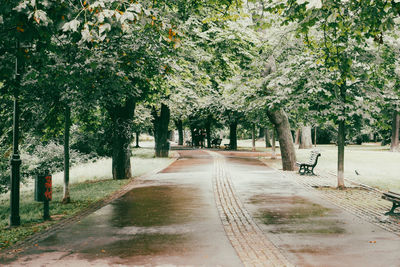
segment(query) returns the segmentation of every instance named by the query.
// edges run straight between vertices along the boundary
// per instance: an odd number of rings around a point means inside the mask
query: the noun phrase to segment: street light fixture
[[[16,45],[16,51],[17,53],[15,67],[15,77],[14,100],[13,123],[13,152],[12,157],[10,162],[11,168],[11,181],[10,204],[11,211],[10,218],[10,225],[11,227],[20,225],[19,207],[20,205],[20,169],[21,161],[19,153],[19,148],[18,144],[19,138],[19,119],[20,115],[19,100],[19,89],[21,82],[21,74],[18,70],[18,65],[21,53],[20,49],[21,49],[19,40],[17,40]]]

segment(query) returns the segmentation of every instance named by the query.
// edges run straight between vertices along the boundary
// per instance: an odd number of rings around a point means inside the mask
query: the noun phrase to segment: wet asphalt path
[[[254,158],[246,158],[230,157],[226,159],[227,168],[231,174],[231,180],[235,187],[237,197],[243,202],[246,209],[257,224],[268,238],[294,266],[347,266],[351,267],[358,266],[400,266],[400,237],[360,218],[344,210],[321,198],[317,190],[310,190],[290,179],[291,176],[285,177],[279,172],[268,167],[260,161]]]
[[[15,262],[10,262],[9,266],[159,266],[243,266],[225,233],[215,205],[212,178],[214,168],[213,159],[208,153],[201,151],[180,151],[181,158],[163,171],[153,176],[142,186],[134,189],[119,199],[100,209],[79,222],[68,227],[40,242],[36,246],[22,253]]]
[[[7,265],[14,266],[293,266],[400,266],[400,238],[396,235],[383,230],[321,199],[318,195],[280,174],[255,158],[226,157],[219,153],[196,150],[179,151],[181,157],[168,168],[146,180],[142,185],[78,222],[59,231],[22,253]]]

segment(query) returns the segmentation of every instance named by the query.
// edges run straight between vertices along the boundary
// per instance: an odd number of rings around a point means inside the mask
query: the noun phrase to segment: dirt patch
[[[274,233],[288,233],[311,234],[341,234],[345,232],[344,228],[341,227],[341,222],[330,218],[330,214],[331,210],[316,203],[311,202],[307,199],[297,196],[288,196],[288,197],[268,195],[256,195],[249,199],[250,203],[258,206],[257,218],[263,223],[267,225],[275,225],[274,229],[269,230]]]

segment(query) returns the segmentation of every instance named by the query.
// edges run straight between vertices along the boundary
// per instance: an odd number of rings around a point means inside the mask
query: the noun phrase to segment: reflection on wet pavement
[[[131,236],[128,238],[123,238],[111,243],[99,246],[95,246],[81,250],[82,256],[87,259],[108,258],[114,256],[120,258],[128,258],[134,256],[140,256],[160,254],[165,255],[179,255],[183,252],[187,251],[188,249],[185,245],[189,238],[187,235],[175,234],[138,234]],[[118,262],[122,263],[119,259]]]
[[[320,234],[337,234],[344,233],[345,229],[340,226],[344,223],[342,221],[332,218],[329,214],[332,210],[298,196],[284,197],[280,196],[260,195],[251,197],[250,202],[260,206],[257,217],[265,224],[270,225],[276,225],[276,229],[269,231],[276,233],[297,233]]]
[[[150,186],[134,189],[119,199],[111,203],[112,208],[112,215],[110,219],[110,222],[113,227],[138,226],[157,226],[189,222],[191,213],[190,207],[196,200],[196,189],[183,187],[169,186]]]

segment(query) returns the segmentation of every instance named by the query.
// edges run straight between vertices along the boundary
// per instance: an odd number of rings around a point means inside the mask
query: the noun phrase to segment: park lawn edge
[[[0,255],[10,254],[14,255],[24,250],[23,247],[37,246],[37,242],[43,239],[62,228],[81,219],[106,205],[115,199],[123,195],[141,183],[143,179],[163,170],[175,162],[179,157],[175,154],[168,157],[171,159],[169,163],[160,168],[156,168],[144,174],[128,179],[117,180],[111,179],[92,181],[87,181],[78,183],[71,185],[71,192],[73,192],[73,187],[84,185],[86,185],[90,193],[90,188],[105,182],[109,182],[117,184],[120,183],[118,187],[105,193],[95,200],[88,200],[86,205],[79,205],[82,203],[72,200],[68,205],[75,205],[74,210],[67,214],[52,214],[50,209],[51,221],[43,221],[29,222],[17,227],[6,227],[0,230]],[[61,203],[61,199],[52,203],[56,202]],[[62,188],[56,187],[56,190]],[[50,201],[50,208],[52,205]]]

